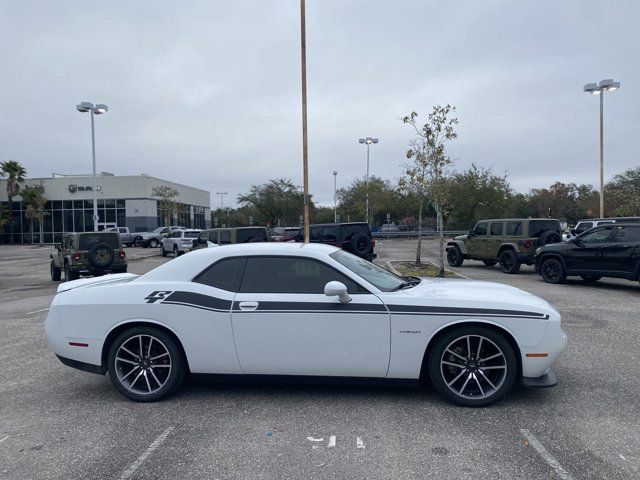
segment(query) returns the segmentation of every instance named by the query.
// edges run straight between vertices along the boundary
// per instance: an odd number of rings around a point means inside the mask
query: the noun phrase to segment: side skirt
[[[402,387],[415,387],[420,385],[419,379],[393,379],[369,377],[342,377],[320,376],[278,375],[265,375],[253,374],[249,375],[237,374],[205,374],[201,373],[195,374],[191,373],[190,377],[197,381],[223,383],[245,383],[276,384],[335,385],[356,385]]]

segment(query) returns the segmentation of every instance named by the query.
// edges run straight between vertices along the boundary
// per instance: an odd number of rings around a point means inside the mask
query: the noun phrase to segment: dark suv
[[[61,243],[57,246],[55,251],[50,255],[51,261],[50,265],[51,279],[57,281],[61,279],[61,272],[65,271],[65,281],[78,279],[82,275],[100,276],[106,273],[127,273],[127,264],[119,233],[102,231],[100,232],[68,233],[63,235]]]
[[[310,242],[327,244],[339,247],[353,254],[371,261],[377,257],[374,251],[375,241],[372,237],[368,224],[363,222],[343,223],[319,224],[310,226]],[[304,229],[302,228],[295,241],[304,242]]]
[[[640,269],[640,223],[617,223],[598,226],[579,235],[575,238],[567,242],[544,246],[537,249],[535,256],[535,269],[545,282],[556,284],[561,283],[569,276],[579,276],[587,282],[594,282],[603,277],[622,278],[635,281],[639,279]]]

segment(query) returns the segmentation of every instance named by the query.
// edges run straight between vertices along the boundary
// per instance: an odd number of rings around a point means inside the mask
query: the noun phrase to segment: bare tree
[[[169,227],[171,224],[171,220],[178,211],[178,203],[176,199],[178,196],[178,191],[175,189],[166,185],[152,187],[152,196],[158,199],[158,209],[163,211],[164,226]]]
[[[437,224],[440,238],[439,275],[444,277],[444,259],[443,210],[447,202],[446,176],[452,161],[445,153],[445,143],[458,137],[453,127],[459,122],[456,117],[450,118],[456,108],[448,104],[444,106],[436,105],[428,116],[427,121],[421,127],[417,122],[418,113],[414,112],[402,118],[403,123],[411,126],[417,134],[410,142],[406,157],[411,161],[403,165],[405,171],[399,182],[400,188],[413,193],[418,198],[418,242],[416,254],[416,264],[421,265],[421,245],[422,213],[426,199],[430,200],[437,212]]]

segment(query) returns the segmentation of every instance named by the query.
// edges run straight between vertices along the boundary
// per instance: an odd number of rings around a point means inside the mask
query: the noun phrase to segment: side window
[[[195,282],[207,285],[224,290],[237,293],[240,282],[246,261],[246,257],[233,257],[221,260],[215,263],[206,269],[192,280]]]
[[[499,223],[492,223],[490,229],[490,234],[493,236],[499,236],[503,234],[503,225],[505,225],[501,222]]]
[[[593,222],[580,222],[576,229],[576,233],[579,234],[592,228],[593,226]]]
[[[310,230],[310,241],[315,242],[320,242],[321,240],[321,227],[311,227]]]
[[[210,241],[217,244],[218,242],[218,232],[210,232],[209,235],[209,241]]]
[[[231,242],[231,231],[227,230],[224,230],[219,232],[219,244],[230,244]]]
[[[520,222],[506,222],[506,229],[505,234],[511,236],[517,236],[521,235],[522,231],[522,223]]]
[[[282,293],[305,294],[323,294],[325,285],[330,281],[339,281],[345,284],[349,293],[367,293],[363,288],[341,273],[319,261],[300,257],[249,257],[247,262],[240,289],[241,293]]]
[[[612,228],[604,228],[600,229],[596,229],[592,231],[586,233],[580,237],[580,241],[585,244],[602,243],[606,241],[610,236],[612,232]]]
[[[329,227],[323,227],[321,237],[322,241],[327,242],[337,242],[336,228],[335,226],[331,226]]]
[[[488,225],[487,222],[481,222],[476,225],[476,226],[474,230],[474,234],[477,236],[486,236],[487,234],[487,229]]]
[[[613,240],[614,242],[625,243],[640,243],[640,226],[638,227],[616,227],[615,230],[616,234]]]
[[[118,231],[121,233],[127,233],[127,229],[122,227],[117,229],[119,230]]]

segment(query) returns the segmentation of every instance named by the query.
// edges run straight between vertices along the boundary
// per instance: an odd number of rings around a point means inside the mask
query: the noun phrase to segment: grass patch
[[[419,266],[411,262],[393,262],[393,266],[403,275],[407,276],[426,277],[438,277],[439,267],[430,263],[425,263]],[[456,274],[449,270],[445,269],[445,277],[450,278],[461,278]]]

